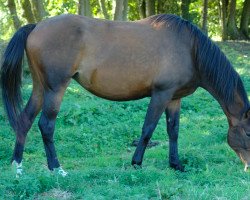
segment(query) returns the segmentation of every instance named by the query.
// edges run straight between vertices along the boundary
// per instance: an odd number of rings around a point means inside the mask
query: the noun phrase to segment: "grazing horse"
[[[42,110],[38,124],[41,132],[47,157],[48,167],[51,170],[59,169],[59,173],[66,174],[60,166],[56,153],[53,138],[56,119],[64,93],[72,78],[93,94],[106,99],[118,101],[134,100],[146,97],[151,97],[144,122],[140,139],[132,159],[132,165],[141,165],[146,147],[163,112],[166,114],[167,131],[169,136],[169,159],[170,167],[182,171],[183,167],[179,159],[177,146],[181,98],[191,94],[199,87],[206,89],[218,101],[227,117],[229,125],[228,136],[228,142],[244,163],[246,170],[250,164],[250,121],[249,102],[242,81],[225,56],[217,46],[195,26],[185,20],[173,15],[161,14],[133,22],[117,22],[95,19],[74,15],[64,15],[53,17],[36,24],[31,24],[21,27],[15,34],[8,45],[4,54],[1,71],[2,93],[4,105],[11,125],[16,133],[16,142],[12,160],[20,170],[16,172],[21,174],[21,164],[26,136],[37,114]],[[21,83],[22,61],[24,54],[24,50],[26,51],[33,82],[33,88],[31,96],[25,108],[21,109]]]

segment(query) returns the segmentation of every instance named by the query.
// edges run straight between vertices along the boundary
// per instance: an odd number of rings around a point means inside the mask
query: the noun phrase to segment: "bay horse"
[[[132,159],[132,165],[141,165],[146,147],[163,112],[166,114],[167,131],[169,136],[169,162],[171,167],[177,170],[184,171],[179,159],[177,143],[181,102],[181,98],[191,94],[199,87],[205,88],[219,102],[228,120],[229,125],[228,136],[228,142],[231,147],[238,155],[245,165],[246,170],[250,165],[250,107],[246,92],[239,76],[221,50],[193,24],[174,15],[160,14],[142,20],[131,22],[118,22],[90,18],[74,15],[63,15],[50,18],[36,24],[29,24],[20,28],[11,39],[4,53],[1,71],[1,83],[3,100],[9,121],[16,134],[16,141],[12,161],[17,167],[17,173],[22,174],[21,164],[26,136],[37,114],[42,110],[38,124],[42,135],[47,158],[48,167],[51,171],[58,169],[62,175],[66,175],[65,171],[61,168],[56,154],[53,137],[56,119],[64,93],[71,80],[75,80],[86,89],[97,96],[110,100],[119,101],[124,101],[140,99],[146,97],[151,97],[145,118],[140,139]],[[22,62],[25,50],[26,52],[33,82],[33,88],[31,96],[23,110],[21,105],[22,100],[21,91]]]

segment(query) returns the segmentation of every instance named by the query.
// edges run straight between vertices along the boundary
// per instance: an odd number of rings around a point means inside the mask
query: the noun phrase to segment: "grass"
[[[166,135],[165,119],[163,115],[153,136],[153,140],[159,141],[160,145],[146,150],[143,168],[136,170],[131,167],[130,163],[135,148],[131,146],[132,141],[139,137],[149,99],[148,98],[137,101],[125,102],[112,102],[95,97],[72,81],[66,92],[56,124],[55,141],[59,159],[64,169],[70,174],[64,179],[48,171],[46,165],[46,159],[40,133],[36,121],[28,135],[23,162],[25,173],[21,178],[16,179],[11,167],[10,162],[15,137],[8,123],[1,103],[0,111],[0,199],[92,199],[96,200],[101,199],[196,199],[250,199],[250,174],[243,171],[243,165],[226,141],[228,127],[226,118],[217,102],[205,91],[200,89],[193,95],[183,99],[182,103],[179,145],[180,158],[187,172],[183,173],[170,169],[168,165],[168,139]],[[218,43],[240,74],[249,94],[250,91],[250,43],[243,42]],[[26,77],[23,89],[24,99],[28,100],[32,87],[30,79]]]

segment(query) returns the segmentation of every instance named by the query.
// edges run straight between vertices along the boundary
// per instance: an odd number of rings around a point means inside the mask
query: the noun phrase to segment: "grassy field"
[[[240,199],[244,200],[250,199],[250,174],[243,171],[243,165],[226,141],[228,127],[226,118],[218,104],[206,91],[199,89],[193,95],[183,99],[182,103],[179,145],[180,158],[187,172],[183,173],[170,169],[168,165],[168,139],[166,135],[165,116],[162,117],[153,136],[153,141],[159,141],[160,145],[146,150],[144,161],[142,169],[135,170],[130,164],[135,147],[131,146],[132,141],[139,137],[149,99],[127,102],[112,102],[95,97],[83,89],[73,81],[66,92],[57,121],[56,127],[55,140],[59,159],[64,169],[70,174],[65,179],[48,171],[46,165],[46,158],[40,133],[36,121],[28,135],[23,162],[25,173],[21,178],[16,179],[10,164],[11,156],[15,138],[4,113],[2,103],[0,105],[0,199],[84,199],[88,200],[115,199],[196,199]],[[241,76],[247,91],[250,95],[250,42],[228,42],[219,44]],[[30,78],[26,78],[23,88],[24,99],[28,100],[32,87]]]

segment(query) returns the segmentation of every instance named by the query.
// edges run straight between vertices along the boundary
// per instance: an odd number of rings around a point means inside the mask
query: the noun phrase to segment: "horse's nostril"
[[[245,166],[244,171],[247,172],[249,167],[248,163],[247,165],[246,163]]]

